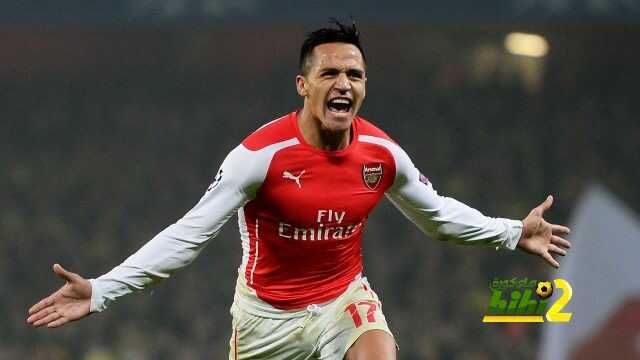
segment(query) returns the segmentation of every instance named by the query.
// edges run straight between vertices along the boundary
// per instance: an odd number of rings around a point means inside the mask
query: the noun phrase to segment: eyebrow
[[[324,68],[320,68],[319,73],[324,74],[336,74],[340,72],[341,72],[341,70],[337,68],[333,67],[328,67]],[[347,75],[351,75],[362,76],[364,75],[364,70],[354,68],[350,68],[346,70]]]

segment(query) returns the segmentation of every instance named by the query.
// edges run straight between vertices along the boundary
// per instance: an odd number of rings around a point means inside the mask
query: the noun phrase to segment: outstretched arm
[[[428,180],[424,179],[423,182],[416,180],[409,180],[404,184],[392,189],[387,192],[387,196],[396,207],[419,228],[427,234],[438,240],[449,241],[465,245],[486,245],[504,248],[511,250],[515,249],[521,236],[523,225],[522,221],[503,218],[496,218],[485,216],[481,212],[462,203],[452,198],[439,195]],[[420,176],[416,168],[415,178]]]
[[[54,271],[67,281],[64,286],[32,307],[29,311],[28,323],[37,326],[57,327],[70,321],[79,319],[90,313],[103,311],[110,303],[123,296],[136,291],[141,291],[167,278],[174,272],[191,263],[217,233],[234,212],[249,200],[263,179],[260,171],[254,170],[264,167],[249,150],[240,145],[228,155],[214,181],[200,200],[185,216],[158,234],[121,264],[99,278],[87,280],[76,274],[68,272],[58,265],[54,265]]]
[[[393,154],[396,164],[396,176],[394,184],[387,192],[387,196],[398,209],[424,232],[440,240],[446,240],[464,244],[476,244],[493,245],[512,250],[518,247],[527,252],[541,256],[552,266],[559,267],[558,263],[551,254],[565,255],[571,244],[561,237],[570,231],[567,227],[546,222],[541,215],[550,207],[553,201],[552,196],[537,207],[522,221],[503,218],[487,217],[480,212],[452,198],[441,196],[435,191],[432,185],[415,167],[406,153],[395,143],[386,144]]]

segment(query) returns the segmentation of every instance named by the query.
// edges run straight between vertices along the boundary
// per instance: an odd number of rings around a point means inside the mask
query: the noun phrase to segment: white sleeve
[[[441,196],[437,194],[432,185],[413,164],[410,158],[397,144],[384,139],[376,138],[375,142],[382,144],[390,150],[396,162],[396,175],[393,186],[387,190],[386,195],[399,210],[425,233],[439,240],[445,240],[463,244],[479,244],[496,246],[512,250],[517,246],[522,230],[522,221],[516,220],[487,217],[480,212],[452,198]]]
[[[91,279],[92,292],[90,312],[101,312],[112,302],[118,298],[135,291],[140,291],[169,277],[173,272],[190,264],[233,214],[247,202],[255,196],[255,192],[264,179],[270,158],[266,159],[239,145],[225,159],[214,180],[198,203],[183,217],[162,231],[120,265],[96,279]]]

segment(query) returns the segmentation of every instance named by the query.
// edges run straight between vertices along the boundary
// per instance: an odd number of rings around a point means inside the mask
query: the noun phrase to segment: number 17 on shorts
[[[365,300],[349,304],[344,311],[347,312],[351,315],[355,327],[360,328],[363,324],[363,319],[359,312],[359,308],[366,310],[366,319],[367,323],[372,324],[376,322],[376,312],[379,307],[379,303],[376,301],[368,300]]]

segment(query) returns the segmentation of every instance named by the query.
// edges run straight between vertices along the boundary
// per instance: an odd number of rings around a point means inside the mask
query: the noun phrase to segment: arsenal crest
[[[366,186],[371,190],[375,190],[381,181],[383,174],[383,163],[371,163],[369,164],[364,164],[362,170],[363,180]]]

